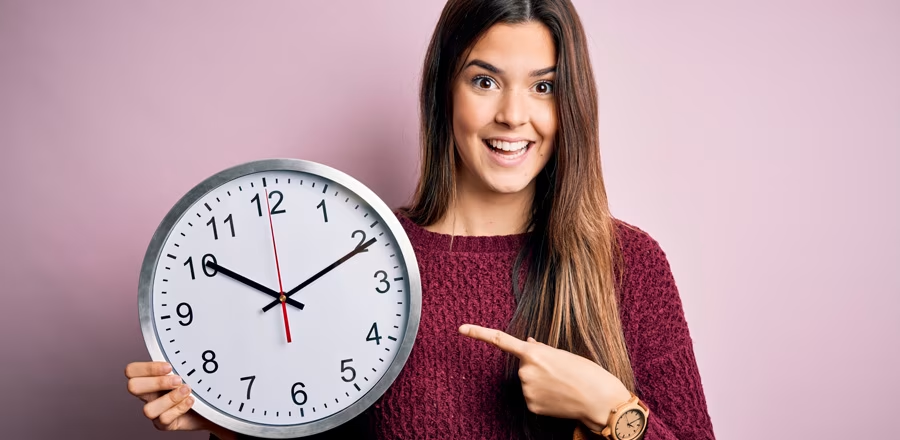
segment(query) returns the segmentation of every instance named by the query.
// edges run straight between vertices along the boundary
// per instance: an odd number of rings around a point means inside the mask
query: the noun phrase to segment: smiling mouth
[[[483,143],[493,152],[508,158],[512,158],[517,157],[525,153],[534,143],[530,141],[525,140],[514,142],[510,142],[494,139],[483,139]]]

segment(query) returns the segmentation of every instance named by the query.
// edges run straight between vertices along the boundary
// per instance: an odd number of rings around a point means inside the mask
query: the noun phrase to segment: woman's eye
[[[490,89],[495,87],[495,83],[491,78],[485,77],[478,77],[473,80],[475,84],[478,88],[485,89]]]
[[[551,94],[553,89],[553,84],[547,81],[539,83],[535,86],[535,90],[540,94]]]

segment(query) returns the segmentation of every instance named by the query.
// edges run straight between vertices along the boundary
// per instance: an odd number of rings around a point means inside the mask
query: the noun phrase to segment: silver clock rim
[[[417,334],[421,313],[421,278],[411,242],[392,210],[370,189],[354,178],[334,168],[316,162],[286,158],[259,160],[245,163],[223,170],[206,179],[187,192],[170,210],[160,223],[151,239],[141,267],[138,289],[138,306],[142,334],[152,361],[167,361],[161,349],[153,318],[152,301],[152,290],[159,259],[162,255],[162,248],[176,223],[189,208],[209,192],[227,182],[246,175],[268,171],[295,171],[313,174],[329,179],[341,185],[363,198],[384,221],[394,235],[408,273],[410,290],[409,315],[403,341],[392,364],[374,387],[360,399],[341,411],[327,418],[298,425],[266,425],[253,423],[231,417],[206,403],[203,399],[195,398],[193,409],[202,416],[219,425],[233,431],[252,436],[268,438],[285,438],[309,436],[332,429],[349,421],[367,409],[379,399],[394,382],[407,361]]]

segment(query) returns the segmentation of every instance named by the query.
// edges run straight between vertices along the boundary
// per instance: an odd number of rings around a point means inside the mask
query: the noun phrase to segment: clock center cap
[[[281,297],[280,295],[279,300],[283,303],[285,302],[287,298],[283,292],[282,291]]]

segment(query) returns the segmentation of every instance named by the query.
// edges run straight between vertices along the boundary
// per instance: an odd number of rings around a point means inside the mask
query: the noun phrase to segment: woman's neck
[[[452,200],[443,218],[424,229],[434,232],[457,236],[494,236],[518,234],[525,232],[529,222],[534,190],[534,182],[522,190],[516,193],[506,194],[494,192],[482,186],[475,188],[471,185],[465,185],[458,179],[456,199]]]

